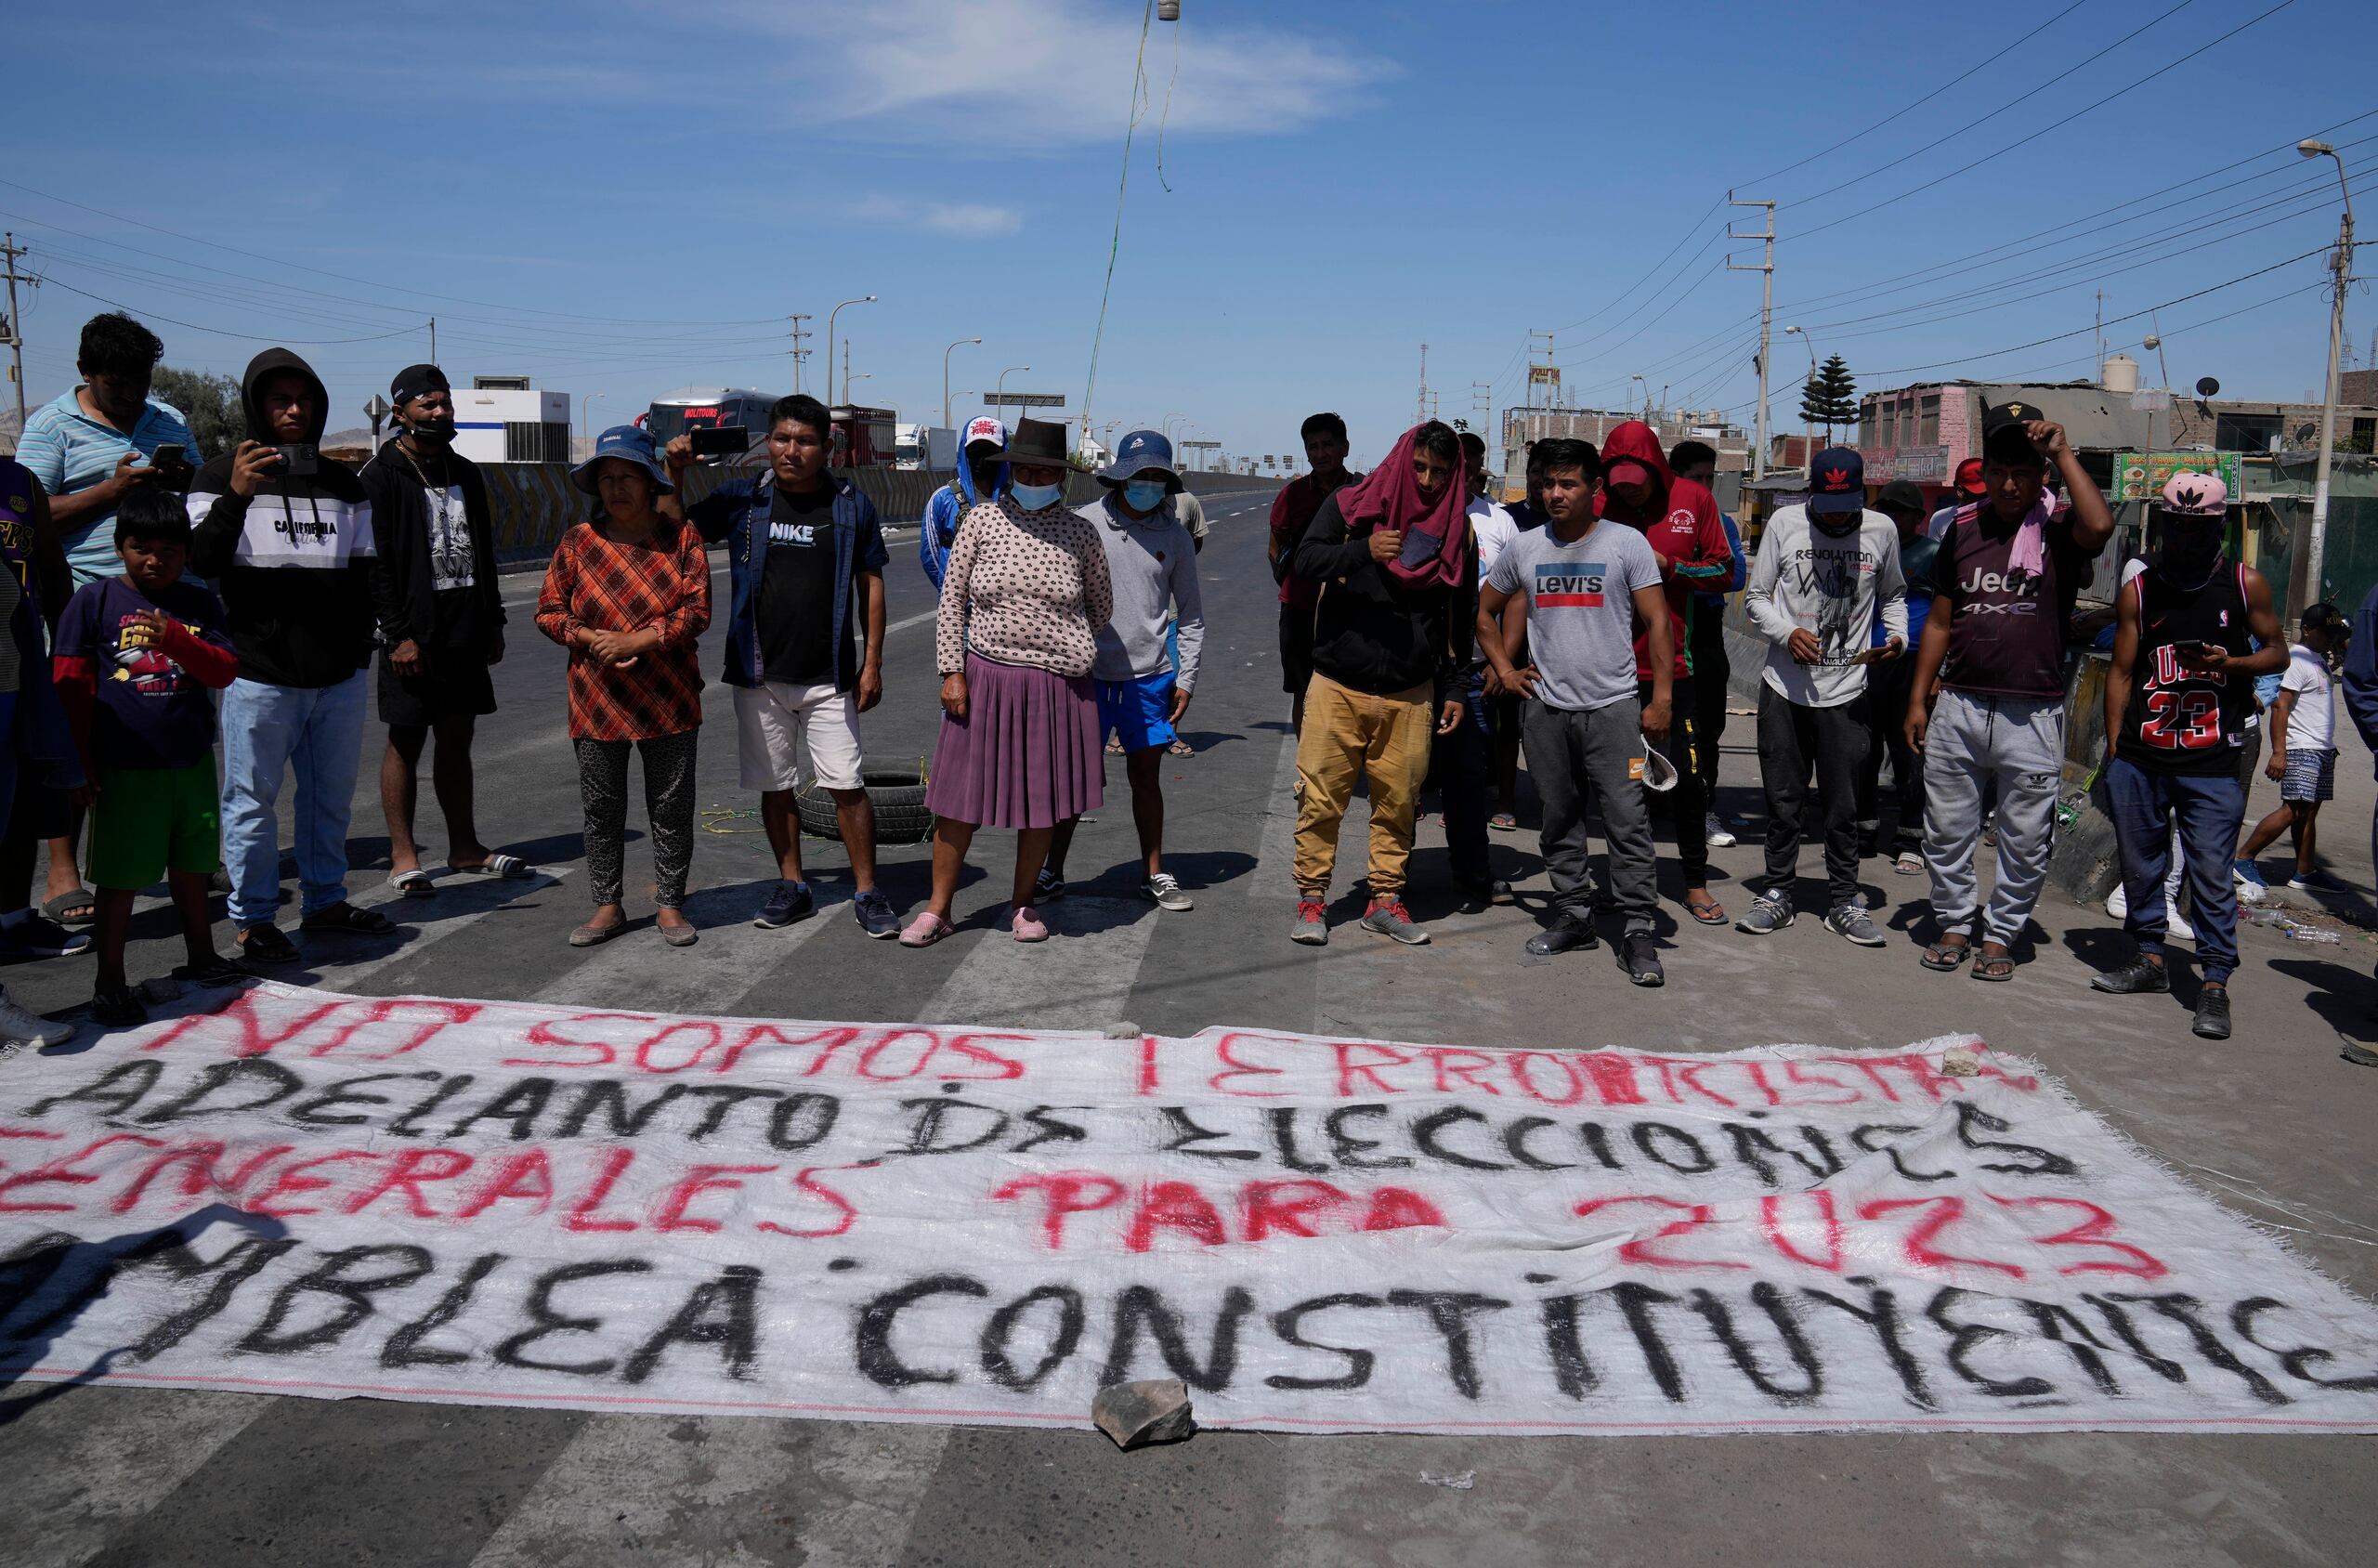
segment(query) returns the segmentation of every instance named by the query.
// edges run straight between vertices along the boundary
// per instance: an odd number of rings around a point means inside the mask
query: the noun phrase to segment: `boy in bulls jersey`
[[[136,891],[164,880],[182,921],[189,960],[174,970],[176,979],[218,986],[244,978],[245,970],[216,953],[207,902],[212,875],[220,866],[213,691],[229,686],[239,669],[221,604],[212,591],[180,580],[192,531],[178,497],[156,486],[127,494],[117,514],[113,531],[124,574],[92,581],[76,592],[61,614],[54,654],[55,679],[96,789],[89,868],[97,892],[98,954],[92,1017],[105,1027],[131,1026],[145,1022],[145,1009],[126,980],[124,954]]]
[[[2220,477],[2182,472],[2174,476],[2162,490],[2150,566],[2120,591],[2116,640],[2104,699],[2110,754],[2103,769],[2120,850],[2127,907],[2124,924],[2139,948],[2132,964],[2092,980],[2097,990],[2123,994],[2169,991],[2164,880],[2172,823],[2176,820],[2194,912],[2201,985],[2192,1031],[2218,1040],[2231,1033],[2228,982],[2238,962],[2235,894],[2230,872],[2245,801],[2239,760],[2258,743],[2251,724],[2255,677],[2285,669],[2289,658],[2264,577],[2224,555],[2228,494]]]

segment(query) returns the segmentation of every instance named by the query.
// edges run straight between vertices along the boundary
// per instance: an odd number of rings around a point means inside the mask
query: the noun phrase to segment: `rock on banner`
[[[1784,1048],[1721,1056],[1451,1048],[1213,1029],[1190,1039],[702,1018],[419,998],[360,999],[265,984],[76,1054],[23,1057],[0,1080],[0,1376],[489,1404],[1078,1426],[1100,1385],[1146,1376],[1187,1380],[1203,1424],[1285,1430],[1638,1433],[1857,1429],[2378,1431],[2378,1313],[2140,1156],[2025,1063],[1945,1040],[1883,1053]]]

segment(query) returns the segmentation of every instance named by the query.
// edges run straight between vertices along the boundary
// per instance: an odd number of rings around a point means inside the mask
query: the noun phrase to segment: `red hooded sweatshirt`
[[[1733,559],[1713,492],[1696,481],[1679,478],[1670,470],[1657,436],[1644,421],[1629,421],[1611,430],[1601,449],[1605,480],[1613,467],[1627,461],[1641,464],[1653,477],[1653,493],[1640,509],[1627,508],[1606,487],[1596,495],[1598,515],[1627,523],[1641,531],[1662,561],[1676,653],[1672,678],[1682,679],[1692,674],[1691,634],[1699,593],[1726,591]],[[1635,643],[1639,682],[1649,682],[1648,631],[1639,631]]]

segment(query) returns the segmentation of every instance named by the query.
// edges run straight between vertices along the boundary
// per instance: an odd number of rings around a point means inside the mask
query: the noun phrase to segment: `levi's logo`
[[[1533,602],[1537,608],[1601,608],[1605,603],[1604,587],[1607,571],[1606,563],[1542,563],[1534,568]]]

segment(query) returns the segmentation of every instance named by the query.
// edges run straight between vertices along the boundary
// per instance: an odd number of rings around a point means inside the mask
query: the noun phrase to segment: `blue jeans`
[[[302,886],[301,912],[308,916],[346,900],[346,835],[366,711],[366,678],[361,671],[341,684],[320,688],[281,686],[238,678],[226,690],[219,712],[225,761],[221,812],[224,859],[233,882],[228,910],[233,923],[247,926],[274,920],[279,894],[278,798],[285,773],[294,765],[296,781],[294,854]]]
[[[2124,924],[2144,956],[2163,956],[2168,915],[2164,887],[2173,827],[2176,825],[2193,911],[2197,961],[2204,983],[2226,983],[2238,965],[2236,898],[2231,871],[2244,804],[2244,789],[2235,775],[2178,775],[2149,771],[2117,756],[2106,769],[2105,780],[2118,839],[2127,908]]]

